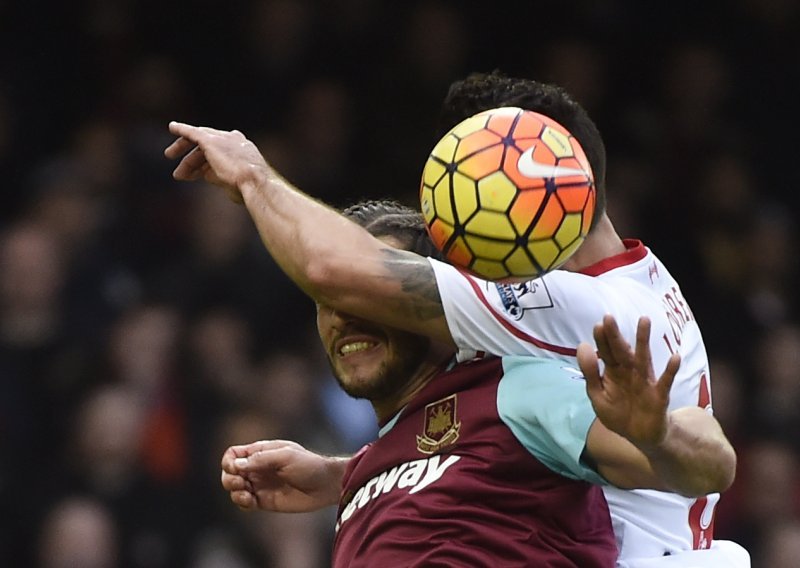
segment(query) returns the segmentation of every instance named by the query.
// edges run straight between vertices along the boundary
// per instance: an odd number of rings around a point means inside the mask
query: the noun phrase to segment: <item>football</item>
[[[596,192],[591,167],[578,141],[560,124],[544,115],[515,107],[503,107],[482,112],[463,121],[452,129],[435,145],[424,166],[420,190],[420,206],[430,235],[435,245],[451,263],[485,279],[501,282],[519,282],[535,278],[557,268],[566,262],[587,236],[596,205]]]

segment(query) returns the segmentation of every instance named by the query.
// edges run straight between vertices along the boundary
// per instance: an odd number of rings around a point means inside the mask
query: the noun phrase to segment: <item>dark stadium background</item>
[[[0,1],[0,565],[56,567],[314,567],[326,565],[333,513],[293,516],[239,513],[219,486],[218,460],[226,445],[271,437],[290,437],[321,451],[350,452],[374,434],[371,410],[339,396],[315,342],[312,304],[288,282],[263,250],[245,212],[210,188],[173,183],[162,149],[170,142],[166,124],[173,119],[246,132],[289,179],[314,196],[341,207],[362,197],[395,197],[414,205],[421,166],[432,143],[438,105],[451,81],[473,71],[499,70],[560,84],[572,92],[597,121],[608,147],[610,210],[621,235],[642,238],[670,266],[704,331],[712,362],[714,409],[739,451],[739,477],[718,508],[717,537],[735,539],[751,549],[755,566],[794,567],[800,554],[800,411],[800,315],[798,311],[797,86],[800,80],[800,5],[790,0],[649,3],[617,0],[562,3],[382,2],[375,0],[247,0],[175,2],[144,0]]]

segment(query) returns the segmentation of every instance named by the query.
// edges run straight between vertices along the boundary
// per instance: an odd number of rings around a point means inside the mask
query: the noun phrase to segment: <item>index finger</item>
[[[246,446],[230,446],[224,453],[221,462],[221,468],[226,472],[233,474],[238,474],[238,469],[234,463],[237,458],[243,457],[247,457],[248,454],[246,450]]]
[[[281,446],[261,449],[250,454],[247,459],[246,463],[240,464],[239,469],[245,472],[252,470],[272,470],[277,472],[289,465],[297,458],[297,449],[290,446]]]
[[[168,126],[169,132],[177,136],[192,138],[194,134],[195,134],[201,130],[201,128],[196,126],[191,125],[186,123],[175,121],[171,121]]]
[[[228,131],[218,129],[206,126],[198,126],[176,121],[171,121],[168,126],[169,131],[174,135],[189,139],[197,142],[201,137],[217,136],[229,133]]]
[[[223,455],[222,462],[223,469],[226,469],[226,464],[231,472],[236,472],[240,469],[234,465],[234,461],[238,458],[248,458],[260,452],[287,448],[294,449],[303,449],[300,445],[295,442],[279,439],[273,439],[271,440],[261,440],[250,443],[230,446]]]
[[[300,446],[296,442],[279,439],[271,439],[269,440],[261,440],[247,444],[235,446],[232,447],[239,451],[245,452],[244,457],[254,454],[260,451],[288,447],[299,448]]]

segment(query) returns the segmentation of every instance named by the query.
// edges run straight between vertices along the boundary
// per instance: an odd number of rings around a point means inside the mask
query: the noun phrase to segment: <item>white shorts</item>
[[[713,540],[711,548],[702,550],[692,550],[656,558],[618,560],[617,568],[751,568],[750,554],[741,546],[731,541],[719,540]]]

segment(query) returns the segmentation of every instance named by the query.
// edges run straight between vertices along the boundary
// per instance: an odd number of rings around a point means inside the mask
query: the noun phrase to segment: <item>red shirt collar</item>
[[[647,249],[641,241],[636,239],[623,239],[623,243],[626,249],[625,252],[604,259],[596,263],[579,270],[578,272],[589,276],[598,276],[606,272],[619,267],[632,264],[644,258],[647,253]]]

